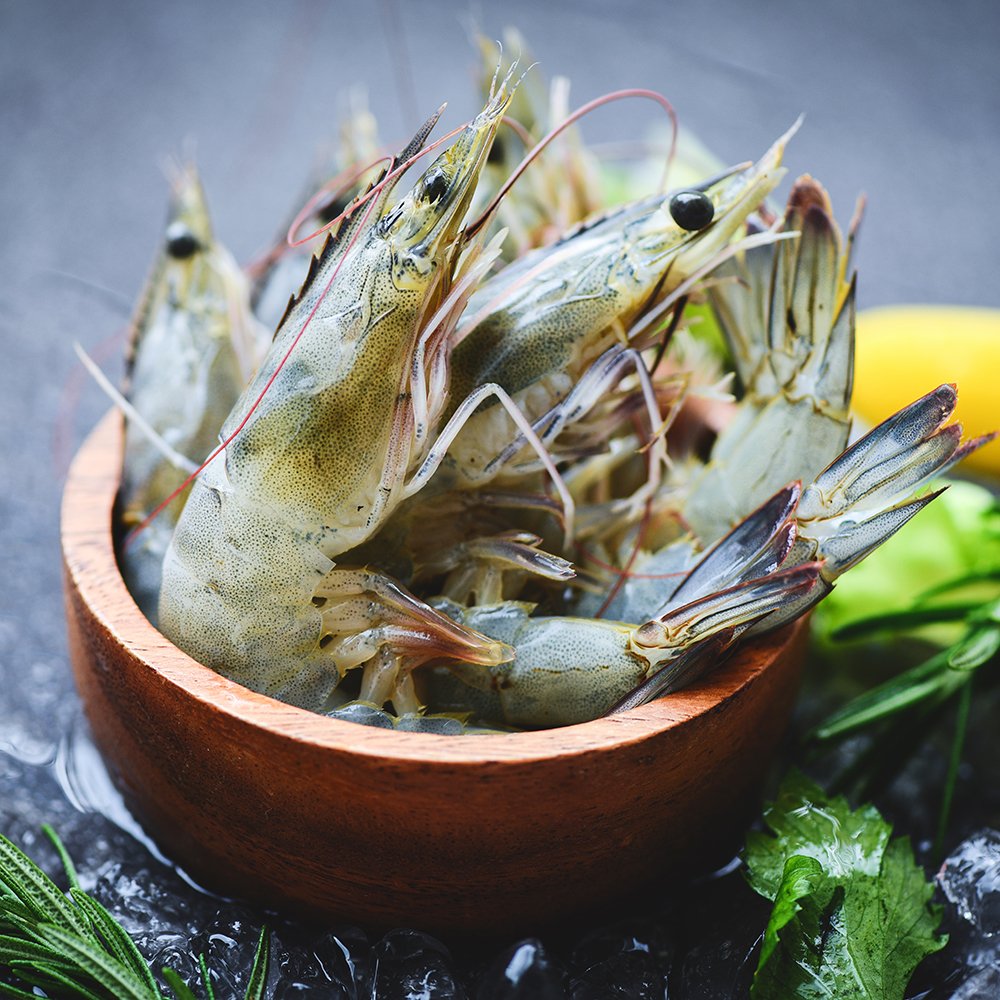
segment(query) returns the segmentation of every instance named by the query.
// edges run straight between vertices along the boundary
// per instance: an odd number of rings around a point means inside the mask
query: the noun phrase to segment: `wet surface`
[[[474,953],[402,929],[384,937],[353,927],[307,928],[201,893],[159,857],[117,800],[87,736],[68,668],[62,607],[57,522],[61,483],[70,454],[108,404],[80,373],[70,345],[76,339],[117,378],[126,320],[151,258],[167,202],[161,163],[194,145],[221,238],[245,261],[270,241],[301,191],[318,145],[334,136],[341,96],[355,80],[365,83],[386,137],[397,138],[446,98],[449,127],[474,110],[467,8],[442,3],[358,5],[313,3],[235,5],[0,2],[0,127],[4,179],[0,189],[0,338],[6,357],[0,368],[0,465],[5,477],[0,506],[0,829],[54,872],[57,860],[38,829],[46,821],[60,831],[79,866],[83,885],[113,910],[155,965],[169,964],[188,977],[200,952],[210,955],[220,998],[240,995],[262,920],[274,927],[271,986],[274,997],[664,997],[718,998],[745,995],[751,953],[768,909],[734,871],[655,903],[652,918],[609,913],[608,924],[565,939],[484,942]],[[860,306],[912,300],[997,305],[995,273],[1000,241],[993,195],[998,148],[1000,9],[988,2],[868,4],[854,0],[820,11],[777,0],[750,9],[734,0],[679,9],[660,3],[538,5],[517,0],[482,13],[483,29],[496,37],[507,22],[519,25],[548,73],[572,76],[574,104],[624,85],[663,89],[685,121],[727,162],[755,156],[803,110],[807,120],[787,156],[791,173],[809,170],[827,185],[844,222],[859,191],[868,193],[869,210],[858,253]],[[995,887],[1000,809],[995,754],[973,742],[960,782],[940,894],[954,943],[919,971],[911,995],[930,998],[996,996],[1000,976]],[[931,741],[878,802],[934,871],[929,849],[947,751],[947,732]],[[606,141],[641,134],[655,114],[639,104],[596,116],[587,134]]]

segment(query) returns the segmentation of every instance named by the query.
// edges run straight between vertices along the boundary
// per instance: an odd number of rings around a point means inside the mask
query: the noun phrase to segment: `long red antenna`
[[[392,161],[392,156],[383,156],[362,167],[355,169],[345,182],[340,183],[339,188],[333,188],[342,174],[332,180],[311,197],[304,207],[296,216],[289,228],[286,240],[289,247],[297,247],[330,230],[383,190],[386,185],[408,170],[417,160],[435,150],[468,127],[471,121],[458,126],[434,142],[414,154],[393,169],[380,181],[348,206],[345,210],[314,232],[298,239],[293,238],[296,231],[311,213],[315,206],[330,189],[345,190],[361,176],[387,160]]]

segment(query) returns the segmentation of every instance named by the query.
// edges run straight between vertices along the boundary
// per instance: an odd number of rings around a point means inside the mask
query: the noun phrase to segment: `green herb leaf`
[[[774,903],[752,989],[753,1000],[811,1000],[839,996],[870,1000],[902,1000],[906,986],[918,962],[944,945],[944,939],[934,936],[941,914],[928,904],[933,888],[915,862],[907,839],[890,840],[891,829],[871,804],[852,811],[843,798],[832,799],[799,774],[789,776],[764,818],[775,836],[755,832],[748,837],[745,855],[750,885]]]
[[[810,739],[825,740],[836,739],[853,731],[905,710],[928,699],[948,697],[962,682],[948,667],[949,650],[938,654],[858,696],[828,716],[810,735]]]
[[[43,824],[41,829],[57,851],[71,889],[79,889],[80,887],[75,867],[64,845],[55,830],[48,824]]]
[[[759,964],[751,988],[751,1000],[828,1000],[832,997],[859,1000],[864,996],[856,981],[849,976],[844,976],[828,956],[844,952],[847,944],[843,926],[833,918],[843,904],[844,890],[823,874],[817,880],[812,892],[797,901],[798,914],[778,931],[779,945],[770,952],[766,963]]]
[[[0,935],[0,954],[2,954],[4,963],[13,967],[38,962],[53,962],[71,967],[72,963],[62,958],[59,951],[47,944],[32,940],[27,940],[7,935]]]
[[[973,630],[951,648],[948,655],[948,665],[952,670],[965,671],[974,670],[992,659],[1000,648],[1000,628],[991,625]]]
[[[203,988],[205,992],[206,1000],[215,1000],[214,991],[205,956],[203,953],[198,956]]]
[[[197,1000],[196,996],[174,969],[165,966],[161,971],[164,979],[170,989],[174,994],[175,1000]]]
[[[6,983],[0,982],[0,996],[16,998],[16,1000],[38,1000],[38,994],[34,992],[28,992],[17,987]]]
[[[245,996],[245,1000],[263,1000],[268,974],[270,951],[270,935],[268,927],[264,925],[261,930]]]
[[[150,1000],[150,993],[143,983],[127,968],[123,966],[97,944],[54,925],[46,927],[46,938],[54,945],[58,945],[65,961],[70,961],[77,968],[118,1000]]]
[[[923,601],[956,590],[961,590],[985,583],[1000,583],[1000,566],[995,566],[985,569],[959,576],[944,581],[923,591],[921,597]]]
[[[821,865],[814,858],[796,855],[789,858],[785,863],[782,879],[764,936],[759,966],[763,967],[779,945],[779,932],[795,918],[802,908],[800,900],[815,894],[825,876]]]
[[[928,606],[922,603],[918,603],[908,608],[854,620],[831,632],[830,637],[837,642],[854,640],[869,637],[881,632],[920,628],[931,624],[964,620],[981,606],[979,602],[971,600],[958,604]]]
[[[748,835],[745,856],[751,888],[771,900],[776,898],[784,876],[784,866],[788,857],[802,855],[815,858],[829,876],[838,879],[857,873],[875,877],[891,831],[873,805],[867,805],[852,812],[843,799],[827,800],[822,790],[799,773],[793,772],[784,782],[774,803],[765,810],[764,821],[776,836],[754,831]]]
[[[967,679],[956,675],[973,671],[991,661],[1000,650],[1000,629],[992,622],[992,602],[984,608],[980,605],[968,616],[971,624],[966,633],[951,646],[923,662],[859,696],[827,717],[808,737],[821,741],[835,739],[930,699],[944,700],[952,696],[966,683]]]
[[[972,681],[964,685],[959,698],[946,778],[942,798],[937,830],[933,846],[933,856],[939,860],[943,860],[945,841],[954,793],[957,782],[962,752],[968,726],[972,700]]]
[[[35,986],[54,996],[91,1000],[113,997],[117,1000],[164,1000],[154,978],[131,939],[105,908],[79,888],[72,862],[55,833],[46,828],[61,858],[72,886],[69,900],[55,883],[25,854],[11,842],[0,836],[0,926],[6,933],[0,934],[0,967],[10,968],[21,983]],[[7,988],[5,983],[0,991],[12,996],[30,995],[18,986]]]
[[[7,838],[0,836],[0,884],[23,903],[36,916],[84,938],[92,936],[87,922],[50,878]]]
[[[59,967],[43,965],[36,966],[34,971],[38,975],[33,975],[19,970],[20,975],[27,981],[42,988],[48,993],[54,993],[58,996],[72,997],[76,1000],[105,1000],[107,994],[99,995],[72,976],[63,973]]]
[[[34,927],[38,922],[35,914],[19,900],[11,896],[4,896],[0,901],[0,928],[19,930],[30,935]]]
[[[73,863],[54,830],[43,828],[55,846],[71,884],[69,900],[49,877],[13,843],[0,836],[0,932],[0,967],[7,967],[24,983],[41,988],[49,994],[85,1000],[165,1000],[151,970],[127,933],[104,906],[80,889]],[[268,972],[270,936],[266,926],[261,929],[245,1000],[263,1000]],[[163,978],[177,1000],[198,1000],[174,969],[163,968]],[[204,955],[198,957],[206,1000],[213,1000],[214,992]],[[0,996],[28,998],[38,996],[15,985],[0,983]]]
[[[150,995],[156,996],[159,991],[155,980],[148,966],[132,940],[121,926],[101,904],[78,888],[72,888],[71,893],[72,899],[88,918],[94,929],[100,936],[110,954],[123,966],[128,969],[144,984]]]

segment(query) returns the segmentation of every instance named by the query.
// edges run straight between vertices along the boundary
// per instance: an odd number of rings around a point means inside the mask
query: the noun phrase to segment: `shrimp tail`
[[[668,655],[665,664],[634,690],[612,707],[611,714],[639,706],[652,699],[687,686],[700,675],[715,667],[735,643],[754,625],[767,619],[790,601],[800,601],[818,588],[821,567],[819,563],[806,563],[792,569],[775,572],[692,602],[642,625],[631,637],[631,649],[656,667],[661,653],[677,646],[677,631],[684,635],[681,655]]]
[[[829,592],[839,576],[860,562],[943,492],[943,488],[927,492],[919,492],[960,460],[995,437],[995,433],[961,442],[961,424],[945,425],[958,401],[955,385],[944,384],[891,416],[860,439],[832,463],[803,492],[797,511],[798,535],[787,561],[789,565],[815,559],[822,560],[821,585],[815,592],[788,603],[768,621],[755,626],[754,633],[776,627],[805,613]]]

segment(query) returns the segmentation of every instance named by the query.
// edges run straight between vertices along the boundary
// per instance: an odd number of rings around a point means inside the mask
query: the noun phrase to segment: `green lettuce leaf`
[[[745,854],[749,883],[759,893],[774,902],[751,992],[753,1000],[805,1000],[839,998],[855,1000],[901,1000],[914,969],[925,956],[942,948],[946,939],[936,935],[941,911],[929,903],[933,888],[914,858],[907,838],[891,839],[891,828],[871,804],[852,811],[844,798],[831,798],[798,773],[787,777],[774,804],[765,812],[765,822],[774,835],[754,831],[748,836]]]
[[[844,575],[814,614],[814,633],[822,639],[828,639],[835,633],[849,633],[854,623],[889,613],[899,613],[915,607],[928,622],[936,619],[928,611],[936,606],[948,606],[964,599],[976,605],[996,594],[995,575],[1000,564],[1000,508],[990,491],[968,482],[950,482],[948,490],[864,561]],[[955,640],[954,630],[946,626],[925,637],[939,641],[943,647]],[[983,577],[983,584],[956,591],[952,585],[963,580],[972,580]],[[927,593],[939,588],[940,592],[932,599]]]

